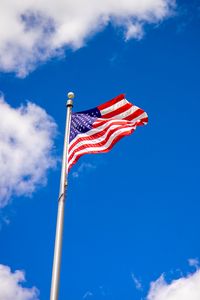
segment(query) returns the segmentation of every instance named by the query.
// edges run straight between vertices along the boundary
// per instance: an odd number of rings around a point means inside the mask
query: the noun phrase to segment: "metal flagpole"
[[[59,287],[60,275],[61,255],[62,249],[63,227],[64,223],[64,209],[66,193],[68,176],[68,165],[67,167],[68,159],[68,150],[70,131],[71,118],[71,114],[73,103],[74,93],[70,92],[68,95],[68,100],[66,104],[67,108],[66,125],[65,129],[65,133],[63,153],[62,167],[60,183],[60,188],[58,204],[56,235],[55,240],[54,257],[52,274],[51,289],[50,300],[58,300]]]

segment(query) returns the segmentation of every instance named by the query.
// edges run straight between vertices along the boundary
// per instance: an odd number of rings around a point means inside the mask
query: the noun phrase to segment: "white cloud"
[[[200,270],[197,270],[196,272],[185,277],[182,277],[169,283],[166,282],[163,275],[157,280],[156,281],[151,283],[151,287],[148,295],[146,299],[149,300],[199,300],[200,298]]]
[[[17,109],[13,108],[7,104],[2,96],[0,98],[0,178],[0,208],[8,204],[9,200],[12,195],[29,195],[34,191],[38,184],[46,184],[46,170],[55,166],[56,160],[52,153],[53,145],[53,141],[56,131],[56,125],[52,118],[40,107],[30,102],[25,106],[21,106]]]
[[[144,33],[143,26],[139,23],[137,23],[133,24],[131,22],[127,28],[126,37],[125,35],[127,42],[130,39],[134,38],[139,40],[143,38]]]
[[[13,273],[9,267],[4,265],[0,265],[0,300],[38,300],[38,290],[34,287],[30,288],[26,288],[22,286],[22,284],[25,280],[25,276],[24,272],[18,270],[14,272]]]
[[[170,15],[175,5],[175,0],[125,0],[121,1],[111,0],[72,0],[51,0],[53,1],[43,0],[38,1],[32,0],[24,0],[20,1],[12,0],[0,0],[0,70],[8,72],[16,72],[19,76],[23,77],[32,70],[40,63],[50,58],[63,54],[65,46],[76,50],[83,46],[87,38],[106,27],[109,22],[116,27],[123,28],[125,39],[135,38],[140,39],[144,33],[144,24],[155,24],[160,22]]]

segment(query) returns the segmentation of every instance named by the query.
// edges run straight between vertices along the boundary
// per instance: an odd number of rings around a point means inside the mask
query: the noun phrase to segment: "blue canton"
[[[72,113],[71,122],[70,137],[69,142],[71,142],[78,134],[85,133],[88,131],[92,129],[92,125],[97,118],[102,117],[98,108],[94,108],[86,111],[76,113]]]

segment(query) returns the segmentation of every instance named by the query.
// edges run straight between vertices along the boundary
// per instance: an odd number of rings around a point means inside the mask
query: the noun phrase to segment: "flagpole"
[[[71,115],[73,104],[74,93],[70,92],[68,95],[68,100],[66,104],[67,108],[66,125],[65,130],[65,134],[63,152],[62,169],[61,174],[60,185],[60,189],[58,203],[57,221],[56,230],[55,244],[54,251],[54,255],[52,275],[51,288],[50,300],[58,300],[59,289],[60,273],[61,260],[62,246],[63,233],[64,217],[64,210],[66,195],[66,191],[68,183],[68,165],[67,167],[68,161],[68,151],[70,131]]]

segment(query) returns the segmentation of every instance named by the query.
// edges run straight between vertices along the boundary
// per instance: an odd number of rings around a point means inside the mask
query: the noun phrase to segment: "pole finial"
[[[69,92],[67,95],[69,99],[74,99],[75,96],[73,92]]]

